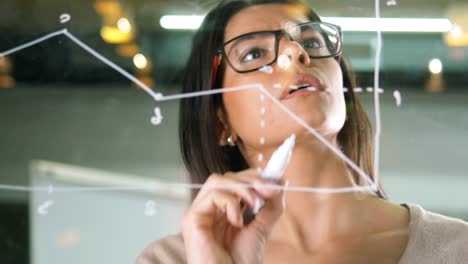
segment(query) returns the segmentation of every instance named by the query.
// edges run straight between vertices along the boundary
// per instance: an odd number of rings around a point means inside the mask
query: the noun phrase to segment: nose
[[[292,64],[293,62],[298,63],[302,65],[306,66],[310,65],[310,59],[307,53],[304,49],[298,42],[291,40],[286,37],[284,37],[280,40],[279,47],[278,57],[282,56],[286,56]]]

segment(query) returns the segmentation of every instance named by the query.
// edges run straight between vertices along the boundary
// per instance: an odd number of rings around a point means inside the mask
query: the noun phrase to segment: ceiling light
[[[450,31],[450,35],[451,33],[453,37],[458,38],[463,37],[464,33],[463,29],[460,25],[454,24],[451,30]]]
[[[100,33],[102,38],[108,43],[115,44],[126,43],[134,39],[134,33],[132,32],[125,32],[121,31],[118,27],[112,26],[103,26],[101,29]]]
[[[138,69],[144,69],[148,64],[148,62],[145,56],[139,53],[133,57],[133,62]]]
[[[441,18],[380,18],[380,19],[369,17],[322,17],[323,21],[339,25],[345,31],[369,31],[371,32],[379,30],[383,32],[447,32],[453,27],[449,19]],[[160,25],[166,29],[197,29],[201,24],[205,16],[198,16],[192,15],[188,16],[176,15],[167,15],[160,18]]]
[[[178,15],[167,15],[160,18],[160,24],[163,28],[168,29],[186,29],[191,30],[198,29],[200,26],[204,18],[204,16],[200,16],[192,15],[188,16]]]
[[[129,33],[131,30],[131,25],[128,19],[126,18],[120,18],[117,23],[117,27],[120,28],[118,29],[124,33]]]
[[[379,30],[383,32],[448,32],[452,26],[449,19],[439,19],[417,18],[379,18],[381,19],[373,18],[335,17],[324,17],[323,21],[335,24],[340,25],[343,31],[375,31]]]
[[[468,46],[468,31],[465,30],[461,25],[454,23],[450,31],[444,36],[444,40],[447,45],[453,47],[463,47]]]
[[[428,65],[429,71],[433,74],[438,74],[442,72],[443,66],[441,61],[440,60],[440,59],[435,58],[430,60]]]

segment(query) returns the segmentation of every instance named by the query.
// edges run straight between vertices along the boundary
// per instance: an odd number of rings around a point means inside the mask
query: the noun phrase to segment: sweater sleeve
[[[137,258],[135,264],[154,264],[158,263],[171,264],[177,264],[186,263],[183,240],[181,234],[176,234],[178,235],[173,235],[154,242],[147,246],[141,254]]]
[[[426,211],[418,205],[408,204],[411,213],[410,228],[410,236],[407,247],[400,261],[400,264],[419,263],[443,263],[447,264],[464,263],[468,263],[468,223],[461,220]]]

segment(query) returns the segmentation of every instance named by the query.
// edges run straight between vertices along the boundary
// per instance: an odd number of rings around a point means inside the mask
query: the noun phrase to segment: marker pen
[[[275,182],[279,181],[284,173],[289,162],[290,158],[295,142],[296,134],[292,134],[291,136],[287,138],[279,148],[275,150],[275,151],[270,158],[265,168],[262,172],[261,176],[265,179]],[[264,205],[264,201],[260,199],[255,201],[255,208],[246,208],[243,215],[244,219],[244,224],[249,224]]]

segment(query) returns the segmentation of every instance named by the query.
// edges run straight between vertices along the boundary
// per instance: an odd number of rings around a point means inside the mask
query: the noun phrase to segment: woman
[[[285,193],[277,188],[265,188],[262,184],[284,185],[330,189],[368,185],[361,172],[357,173],[332,150],[257,89],[247,89],[239,91],[188,99],[181,102],[180,121],[180,135],[183,158],[194,183],[207,183],[200,191],[193,193],[194,200],[181,219],[182,234],[165,238],[150,245],[138,259],[138,263],[408,263],[460,263],[468,260],[468,254],[465,245],[468,241],[468,225],[464,222],[428,212],[416,205],[398,205],[386,200],[383,191],[330,193],[292,192]],[[339,149],[367,174],[373,178],[370,125],[358,98],[353,92],[354,79],[341,57],[341,32],[338,26],[320,22],[320,18],[308,7],[296,1],[256,1],[252,3],[232,1],[221,4],[209,13],[195,36],[184,82],[184,93],[223,87],[236,87],[252,84],[261,84],[265,90],[316,131],[335,148]],[[289,164],[281,180],[277,184],[263,180],[257,168],[263,168],[274,150],[291,134],[295,134],[297,139]],[[243,223],[244,207],[254,207],[256,200],[265,200],[264,206],[250,223]],[[217,184],[237,186],[224,189],[206,187]],[[343,92],[343,87],[347,87],[349,92]]]

